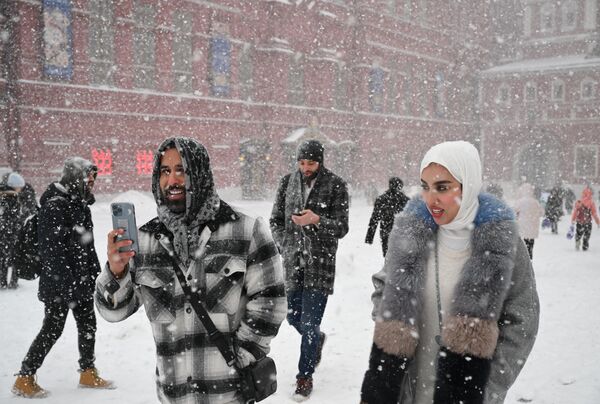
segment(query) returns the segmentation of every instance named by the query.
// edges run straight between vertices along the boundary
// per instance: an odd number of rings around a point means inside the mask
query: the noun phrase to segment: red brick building
[[[537,46],[551,32],[537,33],[540,1],[450,2],[438,0],[118,0],[17,0],[0,3],[2,74],[0,81],[0,126],[6,142],[0,142],[0,165],[19,170],[40,189],[57,177],[65,156],[80,155],[94,160],[101,167],[99,190],[148,189],[151,153],[166,136],[183,135],[197,138],[209,148],[218,186],[240,186],[247,197],[260,196],[277,185],[278,178],[289,169],[295,145],[305,137],[319,137],[328,143],[325,162],[359,188],[372,179],[382,186],[392,174],[415,179],[422,153],[433,144],[446,139],[466,138],[481,146],[490,177],[507,180],[519,175],[515,144],[522,143],[523,131],[513,120],[526,109],[512,99],[529,79],[505,74],[517,60],[547,58],[565,55],[587,55],[598,35],[597,19],[587,16],[597,1],[576,0],[578,28],[565,34],[571,47]],[[574,113],[588,116],[576,143],[570,135],[555,136],[558,151],[589,144],[584,158],[575,152],[558,157],[558,170],[563,178],[577,180],[573,173],[576,158],[585,160],[586,179],[590,179],[589,161],[597,160],[598,136],[592,133],[598,105],[594,84],[593,95]],[[565,101],[558,110],[539,93],[535,105],[541,116],[562,113],[577,78],[564,73]],[[582,69],[581,80],[598,81],[597,64]],[[496,95],[509,85],[511,104],[496,103]],[[530,133],[547,136],[548,121]],[[502,32],[512,32],[511,37],[501,41]],[[553,126],[555,132],[566,124],[562,121]],[[525,30],[525,15],[531,28]]]

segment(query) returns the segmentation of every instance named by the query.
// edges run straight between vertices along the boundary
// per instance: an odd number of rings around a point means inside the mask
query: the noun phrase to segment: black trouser
[[[532,255],[534,244],[535,239],[529,239],[525,238],[523,239],[526,245],[530,258],[531,259],[532,259]]]
[[[94,355],[96,323],[93,300],[84,303],[75,305],[66,303],[45,303],[45,315],[41,329],[31,345],[28,352],[23,361],[20,374],[35,374],[42,364],[45,358],[51,349],[63,332],[67,316],[70,308],[76,321],[78,332],[78,346],[80,355],[79,364],[82,370],[94,367],[95,356]]]
[[[558,232],[558,224],[557,226],[558,220],[556,219],[550,219],[551,225],[551,232],[555,234],[559,233]]]
[[[575,240],[577,244],[583,236],[583,241],[582,248],[585,252],[589,247],[589,240],[591,235],[592,229],[592,223],[591,222],[587,223],[576,223],[576,231]]]

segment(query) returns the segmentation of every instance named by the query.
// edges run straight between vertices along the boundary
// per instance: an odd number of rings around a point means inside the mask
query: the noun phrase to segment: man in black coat
[[[47,392],[38,385],[34,376],[50,350],[62,333],[69,310],[73,312],[78,331],[80,386],[92,388],[112,388],[112,383],[99,377],[94,366],[94,361],[96,322],[93,296],[96,278],[101,271],[94,245],[92,217],[89,207],[95,200],[92,192],[98,169],[89,161],[79,157],[66,159],[60,181],[49,185],[41,198],[41,206],[38,218],[38,234],[42,263],[42,270],[39,282],[38,298],[45,304],[45,315],[41,329],[31,345],[22,363],[20,371],[12,390],[14,394],[30,398],[46,397]]]
[[[295,394],[299,400],[306,398],[312,393],[312,375],[319,362],[326,335],[320,331],[320,325],[328,297],[333,291],[335,272],[335,263],[338,241],[348,233],[348,194],[346,182],[323,166],[324,149],[321,143],[315,140],[308,140],[300,145],[297,154],[298,170],[283,177],[279,185],[270,220],[271,229],[276,242],[283,251],[284,265],[286,273],[286,288],[288,300],[288,321],[302,336],[301,349]]]
[[[403,187],[403,181],[397,177],[391,177],[389,180],[389,189],[377,198],[375,202],[373,211],[371,216],[365,241],[368,244],[372,244],[378,224],[380,223],[380,235],[383,253],[384,258],[386,256],[387,250],[388,239],[392,229],[395,215],[401,212],[404,208],[409,199],[402,191]]]

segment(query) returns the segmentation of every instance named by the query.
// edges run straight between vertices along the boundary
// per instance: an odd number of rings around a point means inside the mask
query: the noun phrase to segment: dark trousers
[[[79,364],[82,370],[94,367],[95,355],[94,357],[96,322],[93,300],[82,304],[72,305],[70,307],[68,303],[45,303],[45,315],[41,329],[31,345],[23,361],[20,374],[35,374],[42,364],[45,358],[62,333],[64,328],[69,309],[71,309],[77,325],[78,333],[78,346],[80,355]]]
[[[531,259],[532,259],[532,255],[534,244],[535,239],[527,239],[525,238],[523,239],[526,245],[530,258]]]
[[[290,292],[287,297],[288,301],[288,312],[287,319],[290,325],[294,327],[302,336],[299,362],[298,366],[299,370],[297,377],[311,377],[314,372],[318,347],[320,339],[320,326],[328,298],[327,294],[320,291],[299,289]]]
[[[582,250],[586,251],[589,247],[589,240],[591,236],[592,228],[592,223],[576,223],[576,232],[575,239],[577,244],[583,237]]]
[[[558,232],[558,220],[556,220],[550,219],[551,227],[551,232],[555,234],[559,233]]]

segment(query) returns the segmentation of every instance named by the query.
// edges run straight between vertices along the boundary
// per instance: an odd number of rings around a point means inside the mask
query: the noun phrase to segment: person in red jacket
[[[576,201],[573,211],[571,221],[576,224],[575,246],[577,251],[581,247],[584,252],[589,249],[589,241],[592,229],[592,217],[598,226],[600,226],[600,220],[597,213],[597,210],[592,198],[593,192],[590,187],[586,187],[583,191],[580,199]],[[582,237],[583,239],[583,245],[581,245]]]

